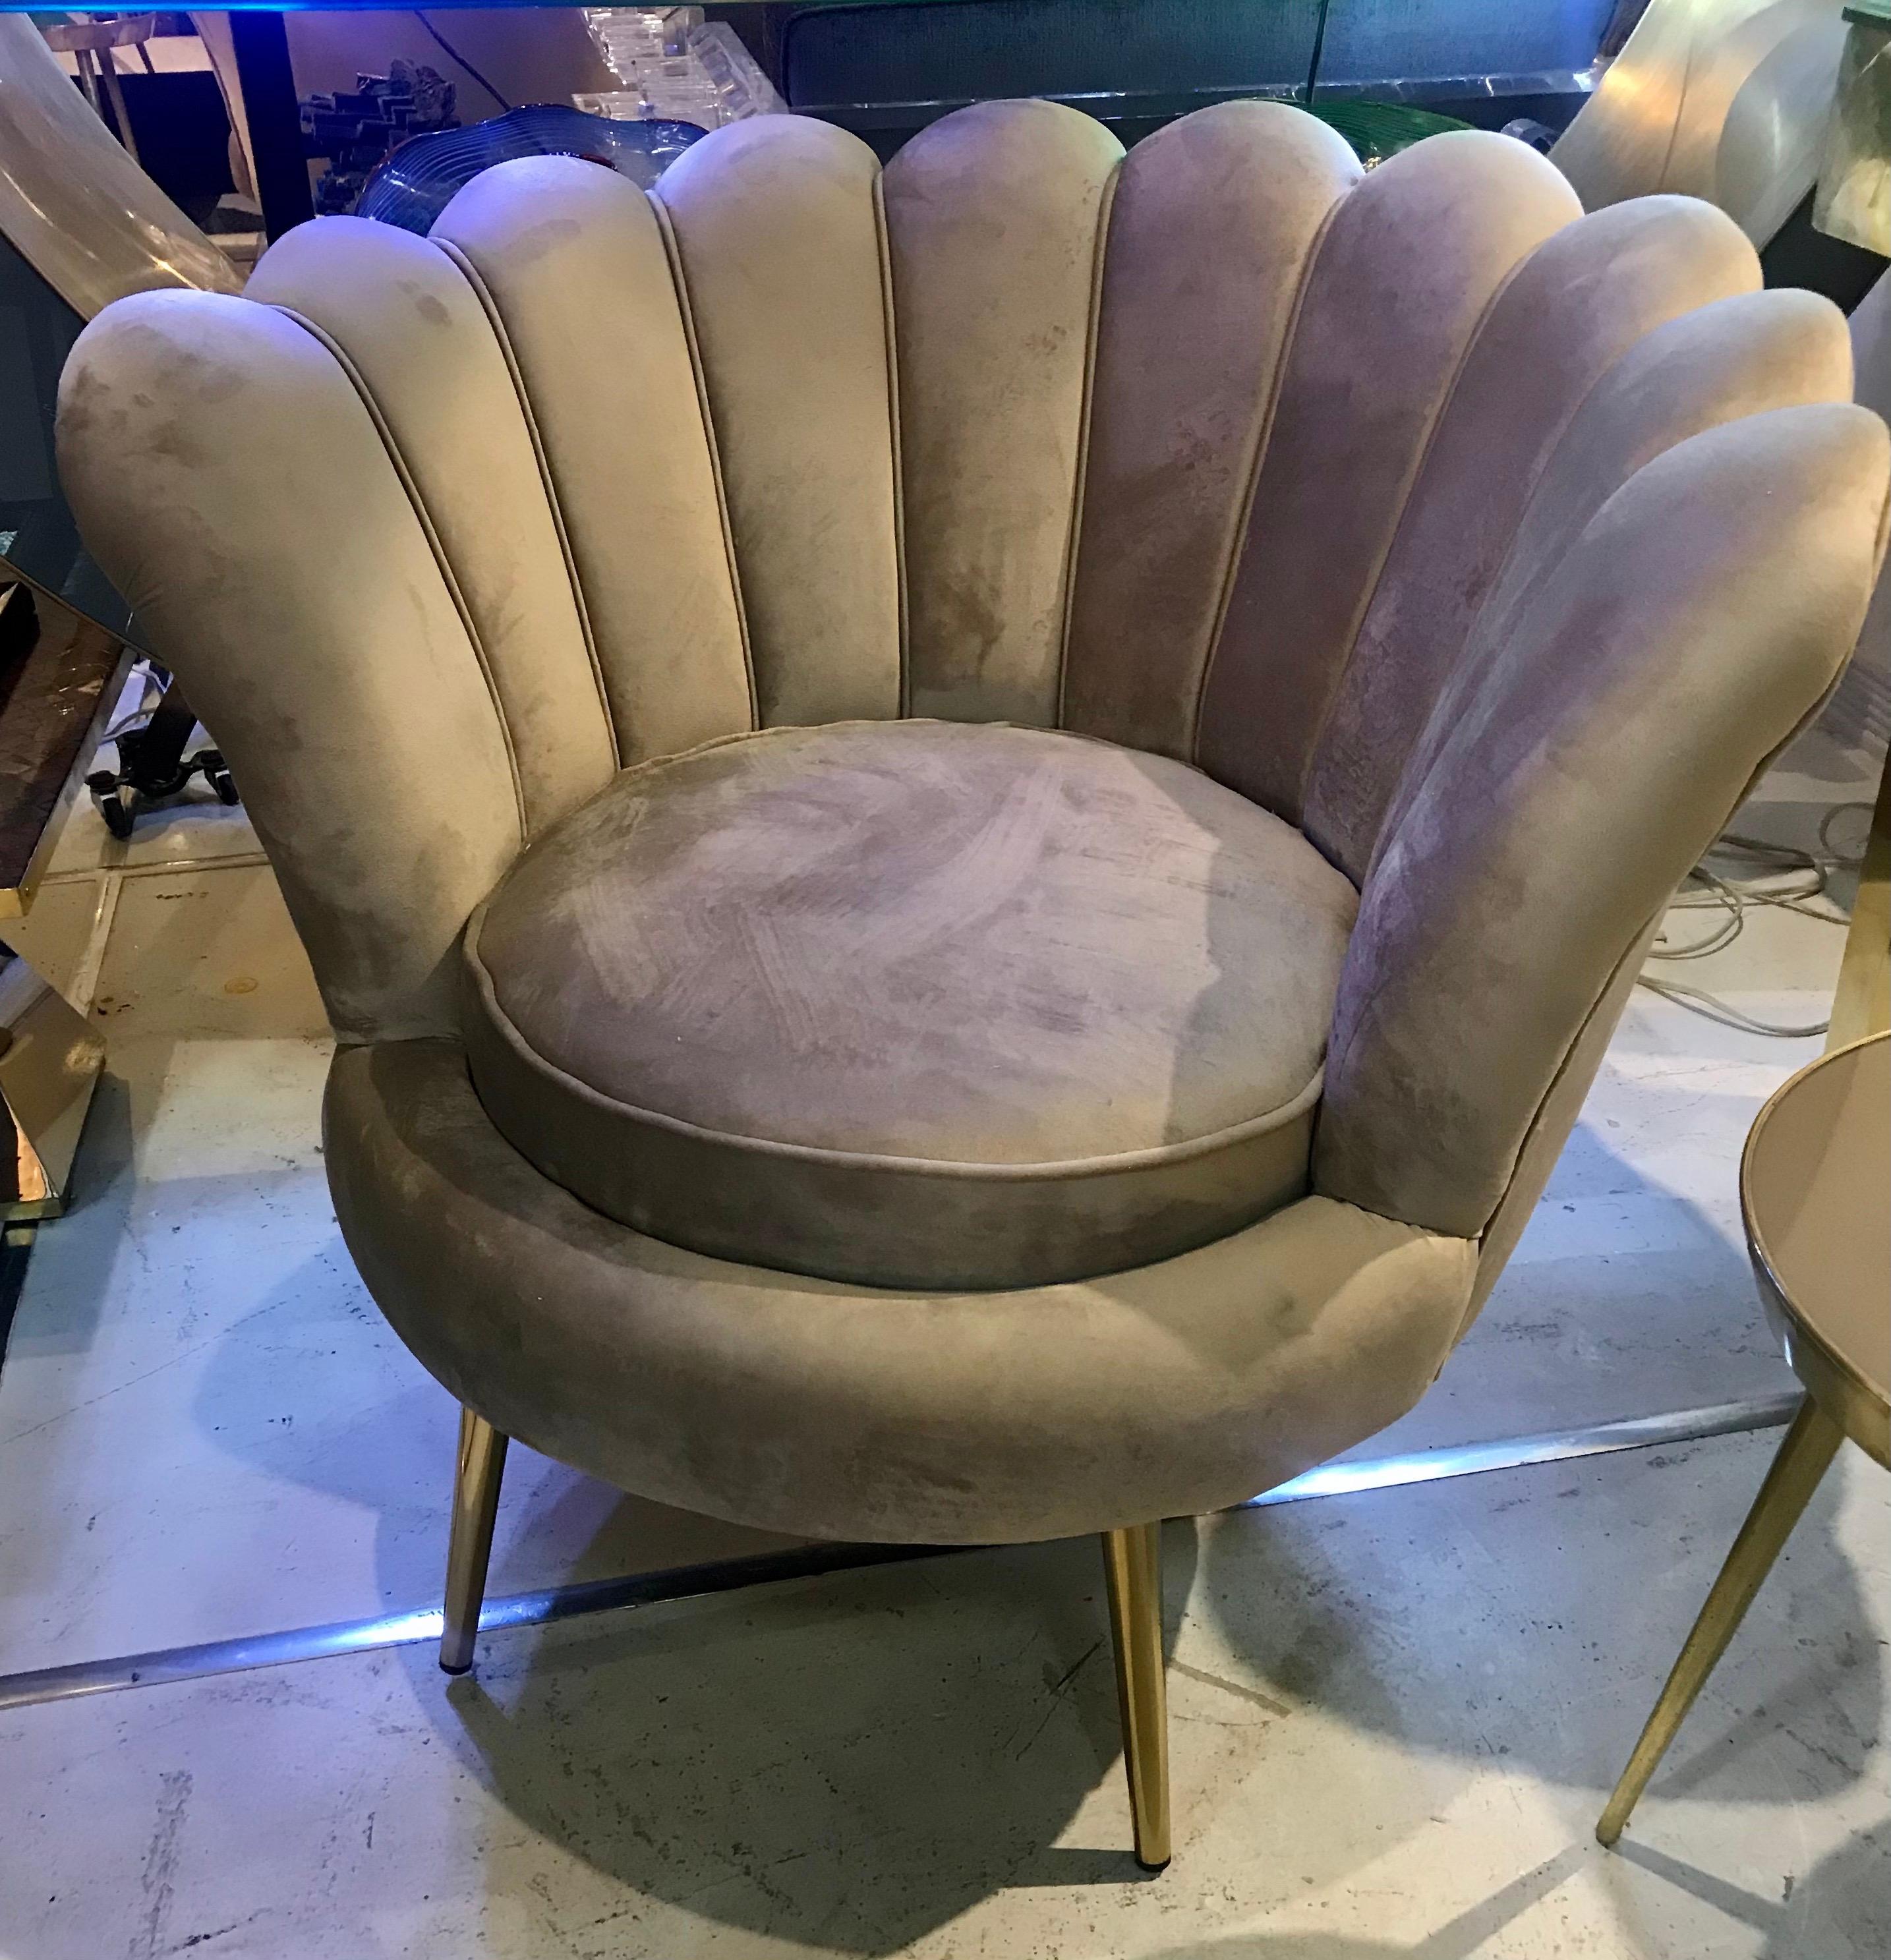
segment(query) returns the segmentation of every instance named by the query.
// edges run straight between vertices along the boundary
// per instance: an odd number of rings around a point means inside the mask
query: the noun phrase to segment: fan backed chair
[[[813,1538],[967,1543],[1104,1534],[1138,1857],[1169,1857],[1157,1522],[1237,1502],[1368,1437],[1421,1395],[1491,1288],[1559,1149],[1673,886],[1842,670],[1883,548],[1887,436],[1851,393],[1845,324],[1822,300],[1760,291],[1753,250],[1714,209],[1660,197],[1584,217],[1557,171],[1521,144],[1477,132],[1431,139],[1367,176],[1321,123],[1281,105],[1216,106],[1123,151],[1102,126],[1062,107],[1021,101],[952,114],[881,169],[854,137],[791,117],[725,128],[644,192],[579,160],[506,164],[463,189],[426,239],[345,218],[304,225],[271,249],[242,298],[161,293],[115,304],[84,336],[65,377],[61,462],[89,541],[218,734],[309,952],[338,1037],[324,1125],[337,1216],[368,1286],[403,1340],[464,1407],[442,1664],[470,1664],[506,1437],[665,1503]]]

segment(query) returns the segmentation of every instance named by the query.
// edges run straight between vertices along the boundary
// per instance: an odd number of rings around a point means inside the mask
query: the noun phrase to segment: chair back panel
[[[709,431],[662,230],[645,194],[613,172],[569,157],[509,161],[476,177],[447,205],[430,234],[479,287],[543,460],[545,485],[562,525],[623,763],[659,757],[753,726],[753,705],[740,610]],[[288,234],[283,244],[326,226],[320,221]]]
[[[892,375],[876,158],[857,137],[811,119],[765,118],[727,126],[687,152],[660,180],[655,195],[674,232],[679,285],[687,297],[724,488],[762,724],[896,717],[901,702],[901,609]]]
[[[394,227],[350,218],[292,230],[256,268],[246,297],[284,309],[317,332],[348,370],[384,425],[391,454],[411,482],[498,699],[517,764],[530,833],[540,832],[601,788],[617,766],[611,722],[538,457],[510,368],[473,285],[438,246]]]
[[[456,943],[466,915],[514,858],[526,834],[524,800],[496,689],[479,656],[433,533],[390,453],[387,428],[326,345],[282,311],[233,296],[158,291],[114,303],[82,335],[62,382],[61,471],[86,534],[227,752],[314,966],[332,1023],[345,1039],[448,1033],[457,1026]]]
[[[1192,760],[1202,677],[1218,625],[1248,495],[1276,398],[1279,370],[1307,263],[1331,212],[1363,173],[1344,140],[1315,118],[1278,104],[1236,101],[1203,110],[1168,126],[1135,146],[1123,164],[1111,211],[1102,287],[1079,545],[1065,670],[1062,724],[1084,733]]]
[[[346,220],[303,227],[268,254],[245,301],[187,293],[110,308],[80,340],[66,377],[61,465],[90,541],[217,732],[281,872],[339,1029],[350,1039],[453,1030],[439,960],[520,845],[626,765],[760,724],[912,713],[1069,727],[1188,759],[1297,823],[1365,892],[1335,1030],[1318,1169],[1323,1190],[1436,1230],[1473,1236],[1488,1223],[1603,982],[1751,773],[1843,657],[1846,587],[1883,507],[1882,426],[1859,411],[1802,411],[1850,392],[1842,325],[1810,295],[1757,293],[1752,251],[1707,207],[1660,198],[1582,219],[1562,178],[1526,147],[1479,132],[1431,138],[1364,176],[1329,129],[1279,104],[1227,103],[1182,119],[1124,158],[1106,129],[1065,107],[988,103],[933,124],[883,172],[852,136],[794,117],[734,125],[698,144],[651,196],[575,158],[505,164],[469,184],[425,240]],[[1761,536],[1766,508],[1807,559]]]
[[[896,348],[908,618],[908,701],[912,714],[1056,726],[1102,233],[1122,147],[1103,125],[1059,104],[1030,101],[982,104],[944,119],[912,139],[886,169],[883,180]]]
[[[1584,393],[1520,499],[1495,447],[1479,456],[1511,537],[1497,560],[1461,511],[1469,609],[1453,600],[1447,577],[1399,636],[1365,636],[1348,685],[1410,683],[1375,772],[1351,777],[1331,765],[1337,712],[1316,765],[1309,829],[1349,871],[1366,853],[1361,919],[1342,984],[1315,1172],[1338,1194],[1371,1193],[1453,1221],[1491,1248],[1479,1298],[1509,1251],[1573,1122],[1666,899],[1765,762],[1829,684],[1857,632],[1845,603],[1845,579],[1869,564],[1883,503],[1880,428],[1849,407],[1849,350],[1837,310],[1808,293],[1743,291],[1673,315],[1632,343]],[[1718,641],[1754,513],[1772,498],[1798,522],[1821,453],[1845,521],[1804,569],[1813,612],[1793,616],[1795,566],[1788,544],[1772,540],[1770,609]],[[1743,279],[1746,250],[1721,254],[1705,206],[1679,205],[1702,288]],[[1457,446],[1460,415],[1489,428],[1469,369],[1434,452],[1441,469]],[[1433,956],[1430,982],[1455,997],[1421,1004],[1386,976]],[[1650,558],[1616,560],[1615,542],[1638,522],[1656,527]],[[1537,256],[1562,258],[1588,228],[1622,222],[1625,205],[1585,220]],[[1686,235],[1651,200],[1670,267],[1688,259]],[[1720,470],[1747,473],[1746,498],[1716,517]],[[1420,950],[1449,914],[1457,966]],[[1744,431],[1748,440],[1677,458],[1692,438]],[[1780,425],[1768,410],[1810,413],[1821,404],[1836,423]],[[1618,611],[1570,623],[1618,580]],[[1407,602],[1398,565],[1383,586],[1390,620]],[[1361,780],[1393,788],[1383,807],[1347,794]],[[1433,630],[1447,640],[1434,663],[1418,648]],[[1679,522],[1675,508],[1697,492],[1708,500]]]
[[[1553,168],[1523,145],[1484,132],[1439,135],[1399,154],[1370,173],[1335,211],[1311,266],[1201,705],[1195,759],[1211,774],[1297,824],[1318,737],[1434,428],[1479,322],[1507,278],[1533,248],[1581,213],[1572,192]]]
[[[1307,776],[1304,822],[1309,836],[1358,884],[1362,882],[1403,768],[1499,575],[1532,495],[1565,431],[1621,358],[1651,330],[1711,300],[1758,288],[1758,259],[1738,228],[1710,206],[1682,199],[1656,197],[1584,217],[1554,234],[1517,268],[1481,326],[1431,441],[1315,744]],[[1731,377],[1710,360],[1711,392]],[[1626,479],[1626,469],[1608,475],[1603,495]],[[1698,423],[1669,430],[1670,442]]]
[[[1725,298],[1663,324],[1630,349],[1581,406],[1522,516],[1514,542],[1434,711],[1382,826],[1380,848],[1396,827],[1402,802],[1423,779],[1430,748],[1444,737],[1459,702],[1479,682],[1483,666],[1518,633],[1537,594],[1607,500],[1645,465],[1692,435],[1775,408],[1849,399],[1851,366],[1842,317],[1829,301],[1802,291],[1783,291]]]
[[[1891,440],[1880,421],[1846,402],[1750,414],[1690,436],[1647,463],[1603,502],[1545,575],[1517,619],[1486,647],[1472,641],[1463,682],[1442,701],[1367,881],[1336,1006],[1313,1165],[1316,1188],[1365,1208],[1469,1239],[1489,1227],[1573,1044],[1633,948],[1763,766],[1834,684],[1858,632],[1883,539]],[[1558,1102],[1565,1131],[1575,1100]]]

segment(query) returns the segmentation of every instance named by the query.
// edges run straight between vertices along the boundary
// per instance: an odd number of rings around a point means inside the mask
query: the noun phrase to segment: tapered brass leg
[[[1160,1870],[1170,1860],[1171,1848],[1165,1676],[1161,1624],[1160,1524],[1157,1522],[1105,1532],[1103,1541],[1124,1748],[1138,1862],[1148,1870]]]
[[[1762,1488],[1686,1640],[1625,1771],[1597,1826],[1597,1838],[1606,1847],[1616,1843],[1630,1813],[1708,1678],[1722,1655],[1843,1439],[1843,1432],[1808,1396],[1776,1454]]]
[[[1829,1052],[1891,1026],[1891,757],[1888,759],[1878,791],[1832,1011],[1826,1046]]]
[[[439,1661],[444,1672],[457,1675],[471,1668],[485,1582],[508,1439],[470,1408],[462,1409]]]

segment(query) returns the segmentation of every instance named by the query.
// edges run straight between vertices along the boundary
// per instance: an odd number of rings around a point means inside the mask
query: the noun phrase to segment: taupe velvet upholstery
[[[889,1286],[1020,1287],[1139,1265],[1224,1236],[1304,1192],[1326,1034],[1358,900],[1353,886],[1290,826],[1183,764],[1050,731],[915,720],[766,730],[631,771],[526,854],[468,925],[466,1039],[478,1093],[503,1134],[546,1175],[611,1217],[680,1245],[753,1264]]]
[[[282,880],[341,1041],[327,1103],[328,1160],[342,1230],[377,1300],[428,1367],[506,1433],[666,1501],[812,1535],[976,1540],[1103,1528],[1231,1500],[1359,1440],[1415,1399],[1495,1280],[1569,1128],[1667,892],[1842,670],[1884,550],[1888,438],[1851,393],[1844,322],[1808,295],[1762,291],[1752,249],[1718,213],[1664,196],[1587,216],[1542,158],[1492,134],[1435,138],[1364,177],[1328,129],[1284,105],[1230,103],[1184,119],[1132,151],[1070,110],[988,103],[937,123],[887,167],[834,129],[772,118],[711,135],[648,196],[587,163],[544,158],[485,173],[422,240],[339,219],[300,228],[267,253],[247,295],[145,294],[108,309],[77,345],[62,396],[61,463],[89,542],[220,738]]]
[[[424,1040],[344,1049],[330,1074],[323,1125],[338,1215],[368,1286],[403,1339],[451,1392],[532,1446],[657,1500],[756,1525],[813,1536],[944,1543],[1038,1539],[1226,1506],[1329,1456],[1409,1408],[1444,1362],[1473,1278],[1476,1248],[1315,1195],[1177,1258],[1090,1281],[1021,1290],[910,1293],[861,1287],[706,1258],[609,1221],[535,1170],[500,1138],[473,1090],[457,1045]]]

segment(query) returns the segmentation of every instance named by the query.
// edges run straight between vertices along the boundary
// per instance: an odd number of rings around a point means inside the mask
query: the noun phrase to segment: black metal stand
[[[266,237],[271,242],[314,215],[301,130],[300,106],[292,72],[283,17],[275,11],[231,11],[228,18],[237,78],[240,87]]]
[[[207,747],[186,762],[183,753],[197,718],[174,681],[169,683],[146,725],[117,737],[118,769],[95,771],[85,782],[110,832],[121,840],[129,837],[140,809],[179,794],[195,774],[201,772],[223,803],[234,806],[240,799],[230,771],[219,750]]]

